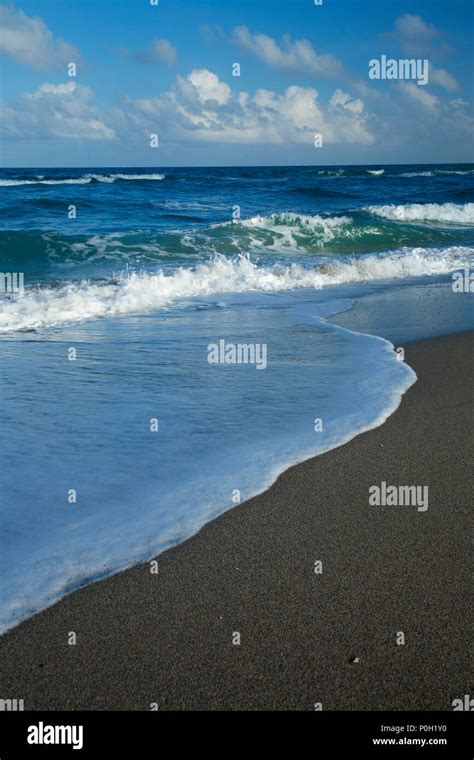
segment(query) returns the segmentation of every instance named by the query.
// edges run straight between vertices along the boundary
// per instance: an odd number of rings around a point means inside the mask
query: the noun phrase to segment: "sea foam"
[[[449,203],[441,204],[431,203],[425,204],[412,204],[400,205],[390,204],[378,206],[372,205],[364,208],[375,216],[394,221],[424,221],[448,223],[474,224],[474,203],[459,204]]]
[[[304,288],[322,288],[340,284],[445,274],[473,264],[473,247],[453,246],[445,249],[427,248],[400,249],[382,254],[330,259],[312,266],[298,264],[261,266],[243,254],[232,258],[217,254],[208,262],[192,267],[180,267],[170,272],[131,272],[101,283],[86,281],[68,284],[58,288],[44,287],[26,290],[24,297],[5,301],[0,316],[0,333],[76,323],[89,319],[147,313],[165,308],[180,300],[223,293],[266,292],[286,291]]]

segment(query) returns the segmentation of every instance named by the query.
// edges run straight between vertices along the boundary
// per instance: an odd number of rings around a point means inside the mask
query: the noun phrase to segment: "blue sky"
[[[194,0],[160,0],[157,7],[148,0],[20,0],[0,5],[1,98],[1,161],[3,166],[133,166],[319,164],[467,162],[473,160],[473,5],[471,0],[368,0],[324,0],[320,7],[311,0],[227,0],[213,3]],[[369,61],[384,56],[395,59],[428,60],[429,82],[425,86],[412,79],[369,79]],[[67,67],[72,61],[77,67],[77,77],[69,77]],[[150,135],[158,134],[159,147],[150,147]],[[233,64],[240,64],[240,76],[233,76]],[[321,135],[322,147],[315,147],[316,134]]]

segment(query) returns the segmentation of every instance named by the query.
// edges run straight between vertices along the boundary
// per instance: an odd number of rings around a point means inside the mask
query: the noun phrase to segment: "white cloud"
[[[44,83],[33,93],[27,93],[20,97],[15,104],[4,106],[1,110],[2,127],[5,136],[28,139],[43,138],[109,140],[116,138],[116,131],[106,124],[101,110],[94,104],[91,90],[87,87],[71,82],[63,84]]]
[[[73,93],[76,91],[77,85],[75,81],[72,81],[62,84],[43,83],[34,93],[26,93],[24,98],[32,100],[39,100],[45,95],[65,95]]]
[[[448,72],[445,69],[439,68],[430,70],[429,77],[430,83],[438,84],[439,85],[448,91],[453,92],[459,89],[459,85],[455,78]]]
[[[364,102],[360,99],[354,99],[349,95],[338,88],[333,94],[329,102],[331,107],[335,108],[338,106],[358,114],[364,113]]]
[[[184,76],[178,75],[171,88],[152,97],[138,99],[124,98],[120,107],[104,110],[98,106],[90,89],[73,81],[45,82],[33,92],[27,93],[4,106],[0,115],[4,137],[17,139],[21,151],[23,141],[53,139],[91,141],[96,140],[101,151],[100,141],[114,141],[121,153],[132,155],[148,146],[150,133],[158,132],[162,148],[167,145],[185,154],[186,146],[207,143],[202,155],[220,145],[246,145],[281,146],[291,154],[291,146],[313,146],[314,136],[321,133],[324,146],[362,146],[391,144],[399,150],[406,146],[439,142],[448,138],[463,144],[471,138],[474,122],[469,105],[460,98],[447,102],[441,90],[440,97],[412,82],[393,83],[381,96],[366,98],[373,90],[362,87],[335,88],[328,97],[322,98],[315,87],[292,85],[278,91],[262,88],[250,92],[242,91],[240,80],[229,79],[229,85],[209,69],[199,68]],[[370,114],[367,110],[366,102],[371,103]],[[410,116],[407,120],[407,104]]]
[[[186,78],[178,76],[175,85],[171,91],[153,99],[129,100],[127,110],[122,113],[123,123],[132,121],[136,128],[141,124],[141,133],[155,129],[159,131],[163,139],[225,143],[254,143],[258,144],[299,143],[313,144],[315,133],[322,133],[324,143],[342,143],[370,144],[375,140],[367,126],[368,116],[360,99],[354,99],[339,90],[334,94],[326,108],[320,103],[318,92],[310,87],[290,86],[280,93],[264,89],[257,90],[254,95],[244,92],[233,93],[230,87],[209,70],[197,68]]]
[[[255,56],[270,66],[291,71],[297,71],[309,75],[337,76],[343,73],[343,64],[331,54],[317,54],[308,40],[292,40],[287,34],[284,38],[281,48],[274,39],[264,34],[252,34],[245,25],[234,28],[232,40],[240,49]]]
[[[227,102],[231,94],[231,90],[228,85],[220,81],[217,75],[206,69],[194,69],[188,77],[188,79],[195,88],[197,92],[200,101],[203,102],[210,100],[215,100],[221,105]]]
[[[411,99],[424,108],[430,111],[434,114],[437,114],[440,103],[438,97],[435,96],[429,93],[424,89],[413,83],[404,83],[399,85],[402,92],[410,97]]]
[[[36,68],[49,70],[66,65],[71,62],[79,63],[81,59],[77,49],[60,38],[55,38],[42,19],[38,17],[30,17],[20,10],[17,11],[14,6],[0,6],[0,52],[20,62]]]
[[[424,39],[432,39],[438,36],[437,28],[432,24],[424,22],[422,18],[419,16],[406,13],[396,19],[395,24],[395,31],[401,36],[405,38]]]
[[[383,38],[395,40],[401,48],[405,54],[418,57],[427,56],[436,58],[453,52],[453,48],[449,45],[441,41],[441,33],[435,25],[427,22],[417,15],[406,13],[396,19],[393,31],[382,35]]]

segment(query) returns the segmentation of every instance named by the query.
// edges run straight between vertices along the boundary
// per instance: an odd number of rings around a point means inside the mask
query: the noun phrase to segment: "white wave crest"
[[[416,172],[406,172],[399,175],[398,176],[406,178],[422,176],[423,177],[430,177],[440,175],[468,175],[474,173],[474,169],[469,170],[439,170]]]
[[[166,175],[162,174],[143,174],[139,175],[135,174],[122,174],[118,174],[112,175],[112,177],[124,180],[138,180],[159,181],[165,179]]]
[[[408,248],[377,255],[368,255],[357,258],[339,259],[311,267],[303,267],[298,264],[286,266],[279,264],[268,267],[257,265],[244,256],[232,259],[219,255],[210,261],[191,268],[180,268],[172,272],[136,273],[124,275],[117,280],[99,284],[87,282],[66,285],[60,288],[39,288],[27,291],[21,299],[4,302],[0,314],[0,333],[76,323],[89,319],[145,313],[162,309],[181,299],[227,293],[286,291],[301,288],[319,288],[346,283],[443,274],[474,264],[474,248],[452,247],[445,249]]]
[[[338,169],[336,170],[322,170],[318,171],[318,175],[326,177],[341,177],[344,175],[345,171],[344,169]]]
[[[365,210],[376,216],[395,221],[428,221],[448,223],[474,224],[474,203],[459,204],[449,203],[440,204],[432,203],[418,204],[396,205],[392,204],[377,206],[371,206],[365,207]]]
[[[368,173],[375,176],[379,176],[384,174],[386,170],[382,169],[378,169],[380,170],[367,170]]]
[[[406,172],[399,175],[397,175],[404,178],[417,177],[430,177],[435,176],[433,172],[431,171],[425,171],[421,172]]]
[[[0,186],[4,186],[6,187],[11,186],[34,185],[38,184],[51,185],[71,184],[74,185],[88,184],[92,181],[92,177],[85,177],[64,179],[58,180],[47,180],[43,179],[29,180],[16,180],[0,179]]]
[[[103,183],[112,183],[118,180],[136,180],[157,181],[165,179],[165,174],[144,174],[140,175],[134,174],[123,174],[121,173],[106,175],[90,173],[78,178],[52,179],[48,180],[43,178],[39,178],[32,180],[18,180],[0,179],[0,186],[10,187],[11,186],[34,185],[38,184],[49,185],[55,185],[70,184],[75,185],[90,184],[93,180]]]
[[[251,234],[250,243],[256,248],[263,247],[267,250],[308,250],[308,246],[321,247],[337,239],[353,239],[369,234],[379,234],[378,228],[365,226],[354,226],[352,218],[347,216],[333,217],[314,216],[289,212],[281,212],[265,216],[259,215],[235,222],[236,226],[255,234]],[[213,227],[226,227],[233,226],[232,221],[213,225]]]

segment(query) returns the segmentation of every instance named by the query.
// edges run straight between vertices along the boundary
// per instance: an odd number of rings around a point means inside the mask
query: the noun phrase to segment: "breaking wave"
[[[94,181],[104,183],[112,183],[117,180],[140,181],[157,181],[165,179],[165,174],[127,174],[117,173],[108,175],[94,174],[87,174],[81,177],[74,178],[52,179],[45,179],[40,176],[38,176],[33,179],[0,179],[0,186],[8,187],[26,185],[60,185],[64,184],[77,185],[91,184]]]
[[[449,203],[440,204],[432,203],[425,204],[416,204],[396,205],[392,204],[377,206],[369,206],[364,209],[376,216],[393,221],[424,221],[448,223],[474,224],[474,203],[459,204]]]
[[[265,266],[259,265],[242,255],[232,258],[219,255],[209,261],[190,268],[181,267],[166,274],[163,270],[152,273],[127,273],[99,284],[92,281],[72,283],[56,288],[49,287],[26,290],[23,297],[6,301],[0,314],[0,333],[28,330],[80,322],[84,320],[144,313],[162,309],[179,300],[226,293],[287,291],[302,288],[320,288],[339,284],[443,274],[474,264],[474,249],[460,246],[443,249],[413,248],[354,258],[326,259],[317,265],[309,267],[298,264]]]
[[[233,227],[236,233],[246,232],[251,234],[251,242],[255,248],[264,247],[268,250],[302,250],[309,251],[313,248],[320,248],[335,241],[352,241],[372,235],[380,235],[381,231],[374,226],[354,224],[353,218],[348,216],[333,217],[317,215],[309,215],[290,212],[282,212],[264,216],[259,215],[234,222],[227,222],[215,225],[214,228],[225,227]]]

